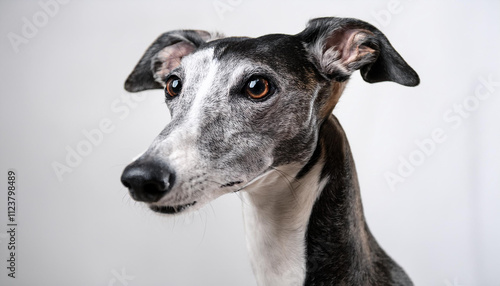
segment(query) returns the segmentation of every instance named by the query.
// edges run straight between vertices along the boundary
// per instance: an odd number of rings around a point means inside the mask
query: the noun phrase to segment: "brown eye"
[[[176,76],[172,76],[167,80],[165,90],[165,95],[167,98],[171,98],[175,97],[181,92],[182,88],[182,83],[180,79]]]
[[[251,78],[250,78],[245,87],[245,93],[250,97],[253,99],[261,99],[268,95],[270,91],[270,85],[268,81],[264,78],[256,76]]]

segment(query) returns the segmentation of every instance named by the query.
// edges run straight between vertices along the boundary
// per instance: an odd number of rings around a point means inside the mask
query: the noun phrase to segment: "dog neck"
[[[321,167],[319,164],[312,169],[310,175],[297,182],[290,174],[295,174],[300,170],[300,166],[288,166],[270,171],[266,176],[261,179],[245,193],[244,210],[245,228],[250,257],[258,285],[302,285],[306,274],[305,268],[306,262],[305,236],[308,222],[314,203],[320,191],[322,183],[318,180]]]
[[[244,208],[245,226],[250,257],[258,285],[314,285],[321,282],[350,281],[355,285],[367,278],[374,269],[371,265],[373,254],[381,251],[381,256],[385,255],[371,235],[365,223],[356,172],[346,137],[336,118],[332,116],[322,124],[315,153],[305,166],[290,165],[271,171],[245,192]]]

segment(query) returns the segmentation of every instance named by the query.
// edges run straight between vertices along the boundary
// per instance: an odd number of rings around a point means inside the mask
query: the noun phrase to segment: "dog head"
[[[332,112],[351,74],[358,69],[366,82],[390,81],[409,86],[417,85],[419,80],[417,75],[394,49],[384,35],[372,25],[355,19],[319,18],[310,21],[305,30],[296,35],[268,35],[257,38],[237,37],[226,38],[203,31],[183,30],[168,32],[158,37],[147,50],[125,83],[125,89],[133,93],[149,89],[164,89],[166,102],[172,117],[171,121],[143,155],[126,167],[122,175],[122,181],[134,199],[148,203],[152,210],[163,213],[178,213],[188,208],[195,209],[224,194],[245,189],[276,168],[293,165],[299,171],[309,160],[317,145],[319,128]]]

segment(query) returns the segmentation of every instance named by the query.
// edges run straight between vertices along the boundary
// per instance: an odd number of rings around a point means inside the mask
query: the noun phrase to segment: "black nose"
[[[160,161],[148,160],[143,160],[139,159],[126,167],[122,174],[121,179],[122,184],[129,189],[130,194],[134,200],[148,202],[156,202],[167,193],[171,190],[175,180],[175,174],[167,164]]]

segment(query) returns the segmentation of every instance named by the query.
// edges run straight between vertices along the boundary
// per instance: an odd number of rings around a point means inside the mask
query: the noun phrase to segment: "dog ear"
[[[319,18],[310,20],[305,30],[297,35],[302,39],[319,69],[327,78],[345,82],[354,71],[359,69],[363,78],[366,82],[373,83],[384,81],[392,81],[407,86],[415,86],[419,84],[419,78],[416,72],[410,67],[393,47],[385,36],[375,27],[365,22],[356,19],[344,18]]]
[[[164,85],[165,76],[172,70],[179,66],[182,58],[193,52],[202,44],[220,35],[213,35],[208,32],[199,30],[178,30],[165,33],[161,35],[151,44],[137,64],[134,69],[125,82],[125,89],[130,92],[137,92],[150,89],[162,89]]]

